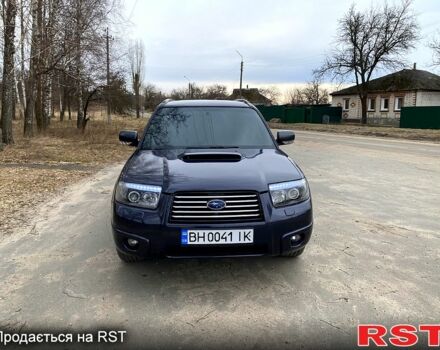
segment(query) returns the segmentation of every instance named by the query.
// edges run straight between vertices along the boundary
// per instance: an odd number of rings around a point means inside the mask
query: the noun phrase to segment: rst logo
[[[384,347],[390,345],[398,347],[409,347],[417,345],[422,337],[427,337],[427,343],[429,347],[440,347],[440,324],[422,324],[417,327],[409,324],[400,324],[392,326],[388,329],[386,326],[378,324],[363,324],[358,325],[357,344],[360,347],[367,347],[371,346]]]

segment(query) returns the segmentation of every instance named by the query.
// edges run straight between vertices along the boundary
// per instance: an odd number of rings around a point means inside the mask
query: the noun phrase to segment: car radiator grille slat
[[[183,223],[223,223],[232,222],[255,221],[263,221],[263,213],[258,193],[246,191],[239,192],[191,192],[179,193],[174,196],[170,216],[170,222]],[[213,210],[207,207],[207,203],[214,199],[218,199],[223,200],[226,204],[226,208],[219,210]]]

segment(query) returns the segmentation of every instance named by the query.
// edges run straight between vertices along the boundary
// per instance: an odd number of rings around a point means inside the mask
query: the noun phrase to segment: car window
[[[275,148],[274,143],[268,131],[260,117],[253,108],[213,107],[180,107],[178,108],[162,108],[154,115],[146,132],[142,146],[143,149],[165,149],[188,148],[216,148],[229,147],[252,148]]]

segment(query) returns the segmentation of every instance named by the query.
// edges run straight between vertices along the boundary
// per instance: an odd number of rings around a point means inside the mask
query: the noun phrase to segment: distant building
[[[268,106],[272,104],[271,100],[265,96],[261,94],[257,88],[249,88],[247,87],[242,89],[241,96],[240,93],[240,89],[233,89],[232,93],[229,97],[230,100],[238,99],[242,98],[247,100],[253,104],[258,105],[264,105]]]
[[[415,69],[405,69],[370,81],[368,86],[367,117],[370,122],[379,122],[385,120],[398,122],[400,118],[400,114],[402,106],[440,106],[440,76],[423,70],[419,70]],[[342,106],[342,116],[344,120],[360,121],[361,117],[361,102],[355,85],[332,93],[332,106]]]

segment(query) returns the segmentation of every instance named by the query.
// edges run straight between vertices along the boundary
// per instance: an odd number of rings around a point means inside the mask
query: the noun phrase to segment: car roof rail
[[[251,105],[249,101],[247,99],[239,98],[240,99],[235,99],[235,101],[237,101],[242,102],[248,105],[249,106]]]
[[[158,105],[158,107],[166,104],[174,100],[170,98],[168,98],[164,100]]]
[[[246,104],[247,105],[252,108],[256,108],[251,102],[246,99],[242,98],[238,98],[240,99],[236,99],[235,101],[241,102]]]

